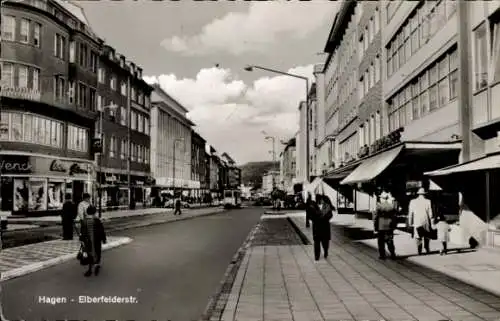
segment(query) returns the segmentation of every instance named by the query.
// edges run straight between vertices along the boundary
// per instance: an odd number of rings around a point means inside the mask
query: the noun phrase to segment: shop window
[[[474,76],[475,90],[480,90],[487,86],[487,47],[486,30],[486,26],[483,22],[474,32]]]
[[[47,180],[43,179],[14,179],[14,194],[13,211],[23,211],[27,210],[32,211],[47,211]]]
[[[48,199],[47,206],[48,210],[58,210],[62,209],[64,201],[65,191],[65,185],[64,181],[49,180],[48,184],[47,193]]]

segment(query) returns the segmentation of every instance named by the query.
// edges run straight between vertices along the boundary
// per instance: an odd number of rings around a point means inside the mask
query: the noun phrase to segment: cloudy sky
[[[254,2],[240,1],[230,2],[160,1],[118,2],[112,1],[78,2],[84,9],[94,31],[129,59],[142,66],[148,81],[158,81],[163,88],[189,110],[189,118],[197,124],[196,129],[204,138],[220,152],[228,152],[239,163],[271,159],[271,143],[265,141],[263,131],[277,137],[277,141],[292,137],[298,129],[298,105],[305,97],[305,83],[300,80],[257,70],[250,73],[242,70],[248,64],[262,66],[311,77],[313,64],[322,62],[325,57],[322,53],[338,3],[331,1],[316,0],[309,2]]]

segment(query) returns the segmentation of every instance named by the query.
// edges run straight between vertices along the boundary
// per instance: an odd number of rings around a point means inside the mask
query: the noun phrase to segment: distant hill
[[[250,162],[240,166],[241,172],[241,180],[243,184],[248,185],[254,185],[260,187],[262,183],[262,177],[264,173],[272,169],[279,170],[279,162],[265,161],[259,162]]]

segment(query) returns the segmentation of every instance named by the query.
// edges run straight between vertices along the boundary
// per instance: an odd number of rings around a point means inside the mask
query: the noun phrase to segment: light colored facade
[[[296,174],[296,139],[292,138],[287,144],[281,154],[280,175],[280,182],[282,182],[282,186],[283,190],[289,193],[293,193],[293,186],[295,182]]]
[[[307,164],[306,160],[307,148],[307,139],[306,127],[307,123],[306,104],[305,102],[301,102],[299,108],[299,130],[296,136],[296,150],[297,160],[296,175],[297,183],[305,183],[307,180],[307,170],[306,168]]]
[[[273,190],[273,188],[278,181],[279,179],[279,171],[269,171],[263,175],[262,180],[262,189],[264,194],[270,194]]]
[[[193,123],[186,116],[188,110],[170,96],[157,85],[155,85],[155,89],[152,94],[151,125],[151,171],[158,187],[191,189],[196,188],[194,181],[191,180],[191,135]]]

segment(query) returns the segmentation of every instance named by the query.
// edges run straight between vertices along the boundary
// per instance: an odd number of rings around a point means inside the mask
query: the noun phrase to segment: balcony
[[[2,86],[0,94],[2,97],[6,97],[15,99],[19,99],[32,101],[39,102],[41,101],[41,93],[39,90],[28,88]]]

